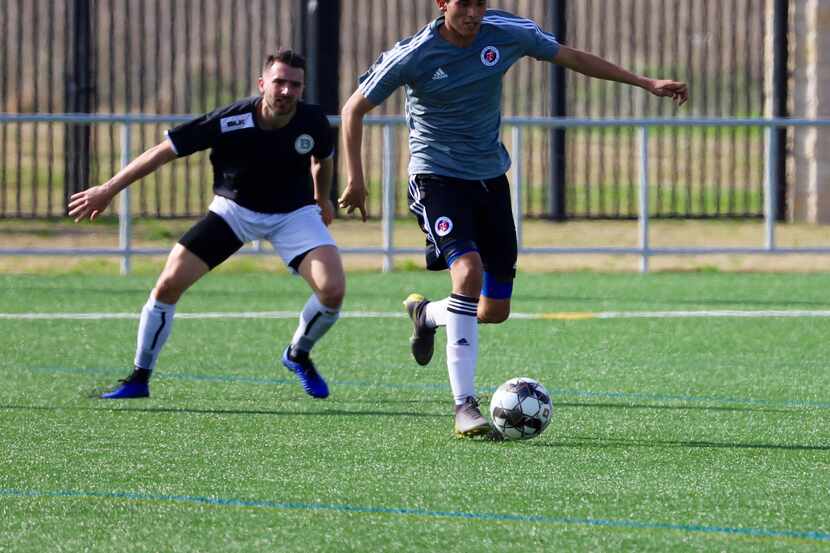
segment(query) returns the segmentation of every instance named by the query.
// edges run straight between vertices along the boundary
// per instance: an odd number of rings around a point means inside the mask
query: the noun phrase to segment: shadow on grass
[[[86,411],[120,413],[173,413],[207,415],[256,415],[302,417],[311,416],[371,416],[394,417],[437,418],[447,418],[447,414],[439,414],[409,411],[375,410],[354,410],[333,408],[332,409],[301,411],[295,410],[253,409],[207,409],[180,407],[131,407],[111,406],[89,407],[70,405],[60,406],[12,405],[0,405],[0,410],[41,411]]]

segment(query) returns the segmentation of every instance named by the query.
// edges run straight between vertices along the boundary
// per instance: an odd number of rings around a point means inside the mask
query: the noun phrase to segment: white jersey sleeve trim
[[[483,22],[492,24],[498,27],[517,27],[532,30],[534,30],[541,35],[544,39],[553,44],[559,44],[555,37],[550,33],[544,31],[538,24],[531,20],[523,18],[512,18],[496,15],[485,15]]]
[[[428,25],[412,38],[412,40],[403,46],[397,45],[385,55],[379,66],[373,69],[370,77],[365,81],[359,85],[358,89],[364,97],[368,97],[383,77],[400,61],[428,40],[431,36],[431,30]]]
[[[169,131],[165,131],[164,135],[170,144],[172,149],[177,156],[180,156],[175,144],[171,138],[169,134]]]

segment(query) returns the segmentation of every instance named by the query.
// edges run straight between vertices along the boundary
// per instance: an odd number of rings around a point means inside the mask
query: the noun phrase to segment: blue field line
[[[796,400],[770,400],[746,398],[657,394],[631,392],[593,391],[570,389],[548,389],[555,400],[569,398],[631,400],[678,403],[701,403],[719,405],[735,405],[821,409],[830,409],[830,401]],[[163,373],[155,377],[161,380],[180,380],[269,385],[292,385],[296,383],[295,378],[264,378],[227,375],[203,375],[188,373]],[[375,381],[349,380],[329,380],[331,386],[358,387],[368,389],[413,390],[449,390],[449,385],[445,383],[387,383]],[[29,368],[33,372],[73,374],[85,374],[115,376],[123,373],[124,369],[90,369],[57,367],[59,368]],[[496,391],[496,386],[478,386],[479,392],[490,394]]]
[[[128,492],[103,492],[70,490],[48,491],[12,489],[0,488],[0,497],[107,499],[135,501],[186,503],[224,507],[246,507],[296,511],[325,511],[343,513],[395,515],[429,518],[465,519],[493,522],[507,522],[649,530],[666,530],[690,533],[719,534],[734,536],[760,538],[806,540],[824,542],[830,542],[830,533],[817,531],[776,530],[772,529],[700,525],[617,519],[603,519],[533,515],[445,511],[392,507],[364,506],[357,505],[234,499],[185,495],[147,494]]]

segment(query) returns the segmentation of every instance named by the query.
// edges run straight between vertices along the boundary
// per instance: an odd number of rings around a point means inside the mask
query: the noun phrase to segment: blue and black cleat
[[[328,397],[329,393],[328,387],[325,381],[317,371],[307,352],[300,352],[296,355],[293,354],[290,344],[283,352],[282,357],[282,362],[285,367],[296,374],[300,380],[306,393],[313,397],[321,399]]]
[[[98,398],[105,399],[125,399],[146,398],[150,396],[149,387],[149,377],[150,371],[143,369],[137,369],[127,378],[119,381],[119,385],[114,389],[108,392],[102,393]]]

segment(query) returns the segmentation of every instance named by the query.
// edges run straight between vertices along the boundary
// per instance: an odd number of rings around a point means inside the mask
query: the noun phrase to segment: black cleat
[[[411,353],[418,364],[424,366],[430,362],[434,352],[434,346],[435,328],[427,326],[425,318],[425,309],[429,301],[421,295],[416,293],[411,293],[403,303],[414,326],[412,336],[410,337]]]

